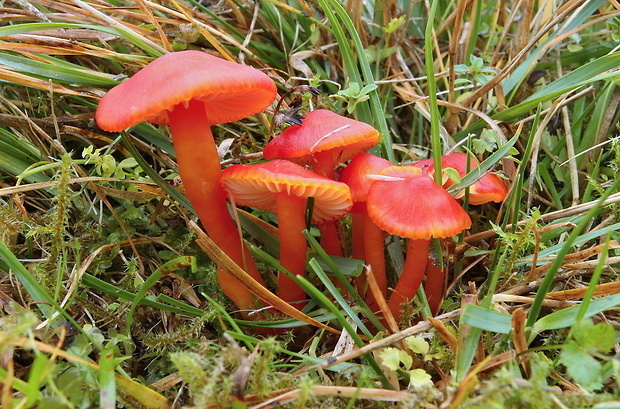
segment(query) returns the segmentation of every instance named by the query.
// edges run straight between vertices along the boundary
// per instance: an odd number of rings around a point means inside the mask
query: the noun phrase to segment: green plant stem
[[[441,158],[443,151],[440,133],[440,123],[439,125],[440,116],[437,101],[436,86],[434,68],[433,43],[433,38],[434,32],[433,28],[438,0],[431,1],[431,8],[428,15],[425,31],[425,42],[424,46],[425,56],[425,68],[427,79],[428,102],[430,118],[431,150],[434,163],[435,169],[441,169]],[[435,172],[435,180],[438,185],[442,185],[442,172]]]

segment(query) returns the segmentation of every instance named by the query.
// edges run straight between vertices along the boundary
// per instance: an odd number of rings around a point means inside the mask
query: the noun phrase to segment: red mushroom
[[[294,125],[288,128],[268,143],[265,147],[263,152],[265,159],[287,159],[302,165],[310,165],[317,174],[334,179],[336,169],[339,163],[346,161],[358,153],[366,151],[376,145],[380,139],[378,131],[368,124],[352,119],[344,117],[328,110],[318,109],[305,114],[301,125]],[[321,231],[321,244],[329,254],[341,256],[342,252],[336,223],[329,223],[320,227]]]
[[[338,164],[348,160],[357,154],[368,150],[377,144],[380,140],[378,131],[368,124],[352,119],[344,117],[328,110],[318,109],[305,114],[301,125],[294,125],[288,128],[269,142],[265,147],[263,152],[265,159],[286,159],[302,165],[310,165],[317,174],[334,179],[335,170]]]
[[[393,166],[384,169],[381,173],[381,178],[373,182],[369,190],[367,202],[369,216],[380,228],[391,234],[408,239],[408,248],[404,267],[396,286],[388,301],[388,305],[397,322],[401,316],[401,304],[413,299],[422,281],[427,263],[430,238],[443,238],[453,236],[470,227],[471,223],[469,216],[455,199],[418,168]]]
[[[211,125],[238,120],[257,113],[269,106],[276,96],[276,86],[268,76],[256,69],[221,59],[200,51],[181,51],[167,54],[156,59],[132,77],[109,91],[101,100],[96,112],[96,123],[104,130],[114,132],[121,131],[144,121],[170,126],[180,175],[187,195],[204,227],[216,244],[237,264],[247,268],[248,273],[257,281],[262,282],[259,272],[244,246],[228,209],[226,199],[218,180],[221,171],[217,148],[210,129]],[[253,303],[253,297],[242,283],[220,268],[218,272],[220,284],[225,294],[232,299],[239,308],[246,309]]]
[[[484,175],[469,187],[469,203],[473,205],[478,205],[493,201],[494,202],[500,202],[504,200],[508,191],[506,186],[500,177],[493,173],[489,173]],[[465,153],[459,152],[441,156],[443,172],[449,167],[457,171],[460,177],[464,177],[468,172],[476,168],[479,164],[475,158]],[[426,159],[413,164],[413,166],[422,169],[423,172],[428,174],[433,178],[435,170],[433,159]],[[447,189],[455,183],[450,178],[444,175],[443,180],[443,187]],[[464,192],[461,192],[457,197],[463,196]]]
[[[508,191],[506,185],[498,175],[489,173],[482,176],[469,187],[469,203],[473,205],[479,205],[490,202],[501,202],[506,198]],[[454,183],[445,173],[445,169],[452,168],[462,177],[479,166],[479,162],[473,157],[465,153],[456,152],[441,157],[443,177],[443,187],[447,189],[451,187]],[[432,312],[437,312],[441,301],[445,276],[445,272],[442,267],[429,263],[427,267],[427,278],[425,284],[425,291]],[[433,159],[426,159],[413,164],[431,177],[434,177],[435,169]],[[463,190],[455,197],[462,197],[465,191]]]
[[[305,237],[301,232],[306,228],[305,211],[308,197],[314,197],[313,221],[317,223],[331,221],[341,217],[348,212],[352,205],[349,187],[345,184],[318,175],[301,166],[286,160],[275,160],[264,163],[248,165],[233,165],[223,171],[220,180],[223,187],[235,204],[253,207],[275,213],[278,218],[278,232],[280,244],[280,264],[292,274],[304,276],[305,272],[307,245]],[[278,291],[280,298],[288,302],[298,302],[306,297],[305,292],[287,276],[282,274],[278,280]],[[297,303],[296,306],[301,309],[304,303]]]
[[[352,243],[353,257],[364,261],[371,267],[372,273],[375,278],[384,297],[387,295],[387,279],[385,265],[383,231],[369,218],[367,210],[367,200],[368,192],[373,180],[366,177],[370,174],[379,174],[384,169],[393,165],[390,161],[368,153],[358,153],[349,163],[341,173],[340,181],[350,186],[353,205],[351,210],[352,218]],[[375,303],[371,296],[366,298],[371,306]]]

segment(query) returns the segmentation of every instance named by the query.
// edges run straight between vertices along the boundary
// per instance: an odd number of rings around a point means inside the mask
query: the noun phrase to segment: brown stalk
[[[541,219],[543,222],[547,222],[584,213],[591,209],[594,206],[598,204],[599,200],[594,200],[564,209],[548,213],[541,215]],[[469,243],[496,236],[495,232],[492,230],[487,230],[482,232],[470,235],[465,237],[464,240]],[[606,200],[603,201],[601,206],[608,206],[608,205],[620,202],[620,193],[611,194]],[[521,226],[527,224],[528,220],[522,220],[517,223],[517,226]],[[510,224],[506,226],[506,230],[510,230],[514,225]]]
[[[363,388],[340,386],[332,386],[314,385],[310,388],[312,396],[328,396],[335,397],[364,399],[378,401],[398,402],[410,398],[410,393],[406,392],[394,391],[372,388]],[[301,396],[306,392],[299,389],[294,389],[285,392],[262,403],[257,405],[251,406],[250,409],[262,409],[275,408],[295,400]]]

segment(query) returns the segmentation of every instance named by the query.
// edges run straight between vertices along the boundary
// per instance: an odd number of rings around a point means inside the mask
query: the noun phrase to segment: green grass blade
[[[510,314],[502,313],[495,311],[489,310],[481,306],[469,303],[471,304],[467,304],[461,315],[461,322],[467,325],[491,332],[506,334],[510,332],[512,328]]]
[[[603,201],[611,194],[617,192],[620,185],[620,177],[609,187],[601,197],[596,205],[586,213],[582,219],[573,230],[564,243],[562,247],[556,256],[556,258],[547,272],[538,290],[534,301],[530,309],[526,323],[527,326],[532,327],[538,319],[542,306],[543,301],[553,282],[556,274],[558,270],[580,234],[583,230],[599,212],[600,204]]]
[[[361,347],[365,345],[363,341],[345,317],[340,311],[326,296],[307,280],[303,277],[298,277],[298,283],[310,297],[314,299],[317,303],[327,309],[335,315],[339,324],[347,331],[357,347]],[[373,356],[368,354],[363,357],[373,369],[375,373],[385,388],[392,389],[392,386],[379,365]]]

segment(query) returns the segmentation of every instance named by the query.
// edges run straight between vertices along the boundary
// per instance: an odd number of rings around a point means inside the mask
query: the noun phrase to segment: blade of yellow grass
[[[255,280],[229,258],[208,236],[195,222],[189,220],[189,226],[195,233],[198,237],[197,242],[202,249],[220,266],[225,269],[232,275],[246,285],[247,288],[260,299],[285,314],[300,321],[336,334],[340,334],[340,331],[326,325],[308,316],[297,309],[274,294]]]
[[[335,386],[313,385],[310,389],[311,396],[329,396],[345,398],[353,398],[377,401],[385,401],[398,402],[411,398],[411,394],[407,392],[395,391],[373,388],[363,388],[339,386]],[[291,402],[305,395],[306,392],[300,389],[294,389],[283,393],[260,404],[252,406],[249,409],[263,409],[279,407],[284,404]]]
[[[172,51],[172,47],[164,31],[152,12],[144,0],[135,0],[141,11],[147,16],[148,20],[152,23],[155,28],[164,47],[168,51]]]
[[[98,98],[94,95],[89,93],[76,91],[48,81],[34,78],[25,75],[1,68],[0,69],[0,80],[14,83],[34,88],[45,91],[51,91],[55,93],[69,95],[80,96],[90,98]]]
[[[230,61],[235,61],[235,58],[226,49],[209,31],[205,29],[207,26],[203,24],[199,25],[195,19],[191,16],[189,11],[175,0],[171,0],[172,4],[181,12],[188,21],[197,26],[200,32],[211,45],[226,59]]]
[[[583,298],[587,291],[588,287],[578,288],[567,290],[553,292],[547,293],[547,296],[552,298],[564,300],[569,299],[578,299]],[[620,293],[620,281],[615,281],[596,285],[593,296],[601,296]]]
[[[130,29],[126,26],[120,22],[96,9],[91,5],[80,0],[71,0],[73,4],[90,13],[100,19],[101,19],[122,32],[128,34],[137,39],[144,44],[149,46],[155,51],[161,54],[167,53],[167,50],[163,48],[158,44],[137,33],[136,31]]]
[[[185,8],[177,2],[173,0],[171,1],[179,11],[172,10],[164,7],[156,3],[146,1],[147,4],[154,9],[164,11],[177,18],[184,18],[187,22],[196,26],[204,37],[212,44],[215,49],[221,53],[223,57],[231,61],[236,61],[234,57],[227,50],[215,37],[219,37],[230,44],[237,49],[256,60],[257,63],[260,63],[260,59],[250,50],[230,36],[224,33],[200,20],[200,18],[195,18],[190,9]]]

